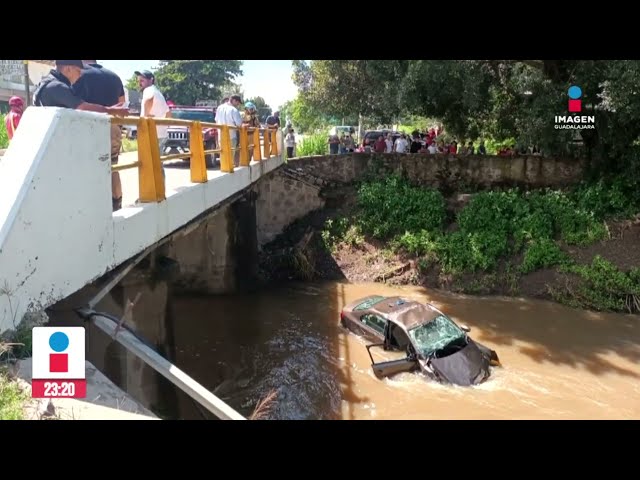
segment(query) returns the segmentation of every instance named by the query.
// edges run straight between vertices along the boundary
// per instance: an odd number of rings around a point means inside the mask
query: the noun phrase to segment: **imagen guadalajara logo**
[[[555,129],[595,129],[595,116],[591,115],[555,115]],[[574,85],[569,88],[568,93],[569,98],[568,103],[568,111],[572,113],[578,113],[582,111],[582,89],[578,86]]]

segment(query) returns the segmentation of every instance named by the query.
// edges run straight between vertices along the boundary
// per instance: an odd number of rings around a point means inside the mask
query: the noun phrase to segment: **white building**
[[[4,112],[8,111],[8,100],[13,96],[19,96],[26,100],[26,94],[24,74],[17,75],[0,75],[0,111]],[[47,75],[51,69],[55,66],[54,60],[28,60],[29,86],[29,94],[31,98],[35,87],[43,77]]]

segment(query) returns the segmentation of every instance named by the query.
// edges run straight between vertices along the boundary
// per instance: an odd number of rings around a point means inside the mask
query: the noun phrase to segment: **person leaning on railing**
[[[87,102],[99,105],[106,106],[125,103],[125,95],[123,83],[117,74],[105,68],[94,60],[83,60],[85,67],[79,79],[73,84],[72,89],[74,93]],[[122,144],[122,131],[121,126],[111,123],[111,165],[117,165]],[[112,207],[114,212],[122,208],[122,187],[119,172],[112,170]]]
[[[261,125],[259,120],[257,116],[257,109],[254,103],[250,102],[245,102],[245,111],[242,118],[242,125],[245,127],[255,129],[260,129]],[[248,152],[249,160],[252,160],[253,149]],[[252,133],[248,137],[253,138]]]
[[[49,74],[43,78],[36,88],[33,98],[33,106],[56,107],[69,108],[79,110],[90,111],[112,115],[121,116],[127,116],[129,109],[119,104],[108,107],[86,102],[74,93],[71,86],[80,78],[82,72],[85,68],[82,60],[56,60],[56,68],[51,70]]]

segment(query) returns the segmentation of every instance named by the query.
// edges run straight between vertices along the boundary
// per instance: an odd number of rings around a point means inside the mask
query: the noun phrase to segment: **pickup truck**
[[[197,106],[170,106],[172,118],[204,122],[211,123],[215,123],[215,107]],[[190,153],[189,143],[190,139],[189,134],[189,128],[182,126],[169,126],[166,147],[165,151],[160,154]],[[203,127],[204,151],[217,148],[218,143],[217,138],[218,134],[217,129],[208,127]],[[219,154],[205,154],[205,162],[207,168],[215,168],[216,163],[219,158]],[[185,161],[189,161],[188,157]]]

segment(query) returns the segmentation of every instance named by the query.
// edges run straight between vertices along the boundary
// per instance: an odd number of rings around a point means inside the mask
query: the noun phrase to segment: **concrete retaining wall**
[[[307,173],[330,181],[349,182],[362,179],[364,175],[377,171],[387,176],[390,172],[405,173],[414,184],[437,187],[444,183],[451,183],[455,186],[474,185],[485,187],[504,185],[540,187],[551,187],[564,186],[576,183],[582,178],[583,162],[572,159],[545,158],[538,156],[520,156],[512,157],[472,155],[468,156],[415,154],[387,154],[353,153],[354,154],[316,156],[293,159],[288,162],[288,168],[301,169]]]

